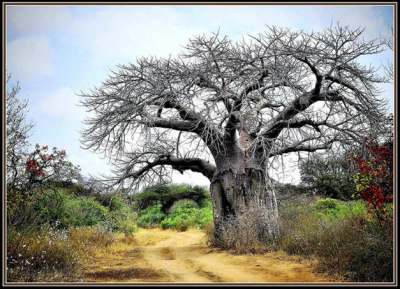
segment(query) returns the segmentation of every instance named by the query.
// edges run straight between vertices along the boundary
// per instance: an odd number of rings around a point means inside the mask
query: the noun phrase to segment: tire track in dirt
[[[150,230],[142,230],[135,234],[135,241],[131,244],[125,244],[123,236],[117,243],[113,245],[112,252],[98,256],[88,261],[86,272],[88,282],[148,283],[160,282],[165,283],[256,283],[264,284],[275,283],[292,283],[333,282],[321,274],[314,273],[310,267],[295,261],[291,261],[286,258],[275,254],[253,255],[237,255],[215,248],[207,247],[205,232],[197,230],[182,232],[168,230],[152,229]]]
[[[238,282],[260,283],[287,282],[327,282],[328,280],[314,274],[311,269],[304,265],[292,261],[278,260],[270,257],[262,256],[236,255],[230,254],[218,249],[212,249],[205,244],[206,238],[205,234],[201,231],[177,232],[171,231],[159,233],[169,234],[169,238],[144,247],[143,256],[148,264],[155,269],[162,271],[163,274],[170,276],[171,282],[188,282],[192,283],[215,282],[227,282],[231,283]]]
[[[158,242],[154,245],[146,246],[144,249],[143,255],[147,263],[154,268],[161,271],[169,276],[172,282],[208,283],[211,280],[205,276],[208,274],[202,274],[197,270],[192,268],[191,264],[186,263],[186,259],[183,259],[181,252],[185,250],[186,247],[191,245],[191,239],[185,237],[178,234],[172,238]]]

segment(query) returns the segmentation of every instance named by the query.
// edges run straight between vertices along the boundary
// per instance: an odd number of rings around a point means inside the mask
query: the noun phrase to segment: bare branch
[[[300,144],[293,146],[283,147],[278,151],[271,154],[270,153],[270,157],[275,157],[273,156],[281,155],[293,152],[314,152],[318,150],[323,150],[330,149],[332,145],[332,144],[335,140],[333,139],[321,145],[300,145]]]
[[[122,65],[99,87],[87,93],[82,93],[82,103],[90,114],[85,123],[87,127],[82,132],[84,147],[108,155],[118,170],[125,172],[117,181],[142,171],[136,178],[150,182],[168,176],[168,169],[202,171],[210,178],[211,170],[204,171],[204,165],[193,160],[210,158],[212,163],[225,168],[227,164],[243,167],[239,162],[254,162],[258,168],[266,168],[270,158],[287,153],[304,151],[311,152],[322,149],[329,149],[333,142],[348,145],[356,143],[362,130],[378,129],[382,117],[386,112],[386,102],[380,98],[380,91],[376,84],[385,82],[374,67],[361,64],[358,60],[364,56],[382,52],[381,44],[373,40],[365,42],[362,38],[363,29],[352,30],[339,25],[329,27],[320,32],[293,31],[269,26],[264,33],[233,43],[228,38],[215,33],[209,36],[201,35],[191,39],[183,52],[174,58],[140,58],[133,64]],[[185,163],[182,159],[192,160]]]

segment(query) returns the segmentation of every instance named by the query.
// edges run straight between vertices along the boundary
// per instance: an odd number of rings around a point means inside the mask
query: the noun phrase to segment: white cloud
[[[167,57],[171,53],[182,51],[182,45],[187,45],[188,39],[199,34],[209,34],[220,29],[221,35],[229,35],[233,40],[237,40],[246,35],[262,33],[266,29],[265,25],[274,25],[284,27],[290,27],[294,30],[301,29],[318,31],[330,25],[332,21],[338,21],[343,25],[348,25],[352,28],[363,27],[367,28],[364,35],[367,39],[378,37],[384,23],[383,18],[370,6],[283,6],[264,5],[260,6],[187,6],[183,7],[173,6],[116,6],[106,7],[98,11],[93,11],[74,18],[69,27],[69,35],[64,40],[68,39],[70,43],[84,48],[92,54],[92,62],[108,64],[107,70],[110,64],[125,63],[129,61],[134,62],[137,57],[152,55]]]
[[[41,6],[37,5],[31,6],[23,6],[19,5],[17,6],[7,6],[7,25],[8,29],[13,30],[19,33],[45,33],[51,31],[62,31],[68,29],[68,24],[71,20],[71,14],[68,6],[55,6],[57,5],[49,6]]]
[[[184,39],[186,40],[191,33],[187,31],[183,24],[181,15],[175,11],[167,7],[162,6],[152,8],[151,10],[141,6],[133,7],[112,7],[86,15],[75,19],[71,26],[71,36],[70,41],[76,45],[82,46],[91,52],[95,60],[103,61],[111,58],[115,61],[126,60],[134,61],[137,56],[148,55],[161,55],[166,56],[177,49]]]
[[[210,184],[210,180],[200,173],[198,173],[190,171],[186,171],[182,174],[176,171],[173,171],[172,176],[173,182],[179,184],[186,184],[204,186],[209,186]]]
[[[227,35],[233,40],[240,39],[242,35],[263,33],[266,24],[299,29],[319,31],[337,21],[352,28],[363,27],[367,28],[364,35],[366,39],[379,37],[384,25],[383,17],[370,6],[298,6],[286,5],[272,6],[268,5],[220,6],[143,6],[139,5],[125,6],[105,6],[89,7],[77,6],[73,9],[67,6],[33,6],[7,6],[7,35],[11,35],[9,39],[17,39],[7,44],[7,69],[20,81],[36,79],[41,76],[53,74],[53,65],[60,65],[55,57],[56,51],[72,64],[77,56],[64,52],[69,50],[91,56],[83,62],[77,63],[74,79],[61,79],[63,74],[54,75],[54,80],[61,84],[56,92],[35,98],[36,102],[31,104],[36,115],[56,121],[55,126],[63,126],[64,131],[69,133],[70,139],[66,141],[56,134],[60,129],[54,129],[55,133],[40,126],[47,140],[63,141],[72,158],[88,172],[99,171],[106,168],[95,154],[80,149],[75,130],[82,127],[77,123],[85,116],[83,109],[75,106],[79,100],[70,87],[86,90],[86,86],[93,87],[99,79],[104,80],[110,69],[114,69],[116,64],[121,63],[134,62],[137,57],[152,55],[166,57],[171,53],[176,53],[183,50],[182,45],[186,45],[189,38],[203,33],[209,34],[220,29],[221,35]],[[208,183],[207,179],[196,173],[182,175],[174,172],[174,181],[197,184]],[[293,178],[298,182],[298,170],[291,171],[290,166],[285,166],[283,179]],[[387,94],[392,92],[394,88],[387,86]],[[63,70],[70,69],[62,64]],[[48,38],[52,41],[53,47],[49,44]],[[36,95],[41,92],[31,92]]]
[[[85,115],[85,109],[77,105],[79,104],[80,97],[73,92],[71,88],[67,87],[62,87],[55,92],[55,93],[48,95],[41,96],[32,109],[33,114],[39,114],[42,116],[49,116],[53,118],[61,119],[65,119],[71,122],[80,122],[84,119]]]
[[[45,37],[24,37],[26,38],[21,38],[8,43],[6,50],[7,70],[11,72],[16,79],[22,80],[32,80],[43,75],[51,75],[53,71],[52,62],[55,52]]]
[[[67,154],[70,161],[75,165],[79,165],[81,168],[81,174],[89,178],[89,174],[93,176],[98,176],[102,174],[110,175],[111,167],[108,163],[108,159],[104,159],[100,157],[101,156],[90,151],[84,150],[75,146],[66,147]]]

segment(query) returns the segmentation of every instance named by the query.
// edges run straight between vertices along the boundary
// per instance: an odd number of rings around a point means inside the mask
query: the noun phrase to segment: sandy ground
[[[204,232],[196,230],[181,232],[166,230],[153,229],[140,231],[129,241],[122,237],[104,254],[100,254],[87,262],[85,270],[85,275],[88,282],[139,283],[147,282],[152,283],[156,282],[167,283],[171,282],[184,283],[208,283],[212,282],[223,283],[290,283],[333,282],[320,273],[314,273],[309,265],[293,260],[288,260],[287,256],[271,253],[263,255],[237,255],[207,246]]]

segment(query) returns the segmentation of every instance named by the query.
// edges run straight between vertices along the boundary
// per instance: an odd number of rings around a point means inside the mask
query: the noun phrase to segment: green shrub
[[[115,211],[121,210],[124,206],[124,205],[121,200],[117,197],[114,197],[111,201],[109,208],[110,212]]]
[[[110,217],[108,208],[104,207],[95,201],[94,197],[78,197],[72,194],[66,194],[60,191],[59,192],[40,198],[37,202],[35,208],[38,214],[38,224],[50,224],[60,229],[65,229],[70,227],[85,226],[91,226],[106,222]]]
[[[295,205],[289,203],[282,206],[280,212],[281,232],[276,241],[276,248],[281,249],[291,254],[299,254],[311,258],[317,258],[319,268],[331,273],[338,273],[352,281],[371,282],[385,282],[393,280],[393,232],[391,227],[380,228],[378,221],[370,216],[364,203],[360,202],[345,202],[329,199],[325,199],[314,202],[306,202]]]
[[[168,210],[169,214],[171,214],[179,207],[194,208],[198,209],[200,206],[200,205],[189,199],[183,199],[175,202],[174,203]]]
[[[339,202],[335,199],[327,198],[325,199],[321,199],[316,202],[315,207],[319,210],[337,209],[339,209]]]
[[[124,204],[119,196],[115,196],[110,200],[109,205],[104,206],[99,203],[98,197],[92,196],[93,197],[78,196],[60,191],[58,192],[41,198],[36,202],[35,207],[38,217],[38,225],[49,224],[59,229],[65,229],[70,227],[89,226],[94,226],[98,225],[105,226],[130,234],[136,230],[134,223],[136,214],[128,205]]]
[[[155,205],[159,202],[159,194],[155,193],[157,192],[149,191],[145,191],[145,192],[138,194],[137,193],[134,197],[134,207],[138,209],[139,211],[151,207]]]
[[[173,205],[170,215],[160,223],[160,227],[164,229],[175,229],[179,231],[184,231],[191,227],[196,228],[202,229],[206,224],[213,221],[213,217],[212,206],[211,202],[207,201],[203,201],[200,208],[193,201],[188,201],[182,204],[182,201],[179,201]]]
[[[118,210],[111,211],[109,215],[108,222],[108,227],[110,227],[116,230],[123,232],[126,236],[130,236],[135,232],[137,231],[137,226],[135,225],[137,218],[138,213],[134,211],[130,206],[123,204],[122,208]]]
[[[166,216],[161,210],[162,205],[160,204],[159,204],[140,211],[138,217],[137,225],[140,227],[144,228],[148,228],[157,227],[161,221],[165,219],[167,217]]]
[[[159,185],[145,189],[142,193],[135,196],[134,207],[137,208],[147,207],[138,211],[137,226],[146,228],[159,227],[165,229],[175,229],[180,231],[184,231],[191,227],[196,228],[203,228],[206,223],[212,222],[213,218],[211,198],[208,191],[198,186],[180,185],[175,185],[165,186]]]
[[[205,200],[211,199],[209,191],[205,190],[205,189],[198,186],[184,185],[178,185],[174,184],[169,186],[163,185],[158,185],[147,188],[141,193],[135,196],[134,206],[140,211],[153,206],[157,204],[161,204],[161,211],[165,214],[169,211],[173,204],[180,200],[186,199],[194,201],[197,204]]]
[[[319,216],[322,217],[323,215],[327,215],[331,217],[337,217],[340,215],[347,215],[350,213],[350,209],[346,203],[342,202],[339,201],[335,199],[328,198],[326,199],[321,199],[316,202],[313,206],[313,208],[317,211]]]
[[[302,183],[304,185],[315,193],[320,196],[328,197],[336,199],[347,200],[351,199],[351,195],[355,192],[355,183],[350,180],[351,172],[351,168],[346,158],[347,152],[339,153],[334,154],[315,154],[304,161],[300,161],[300,171]]]

